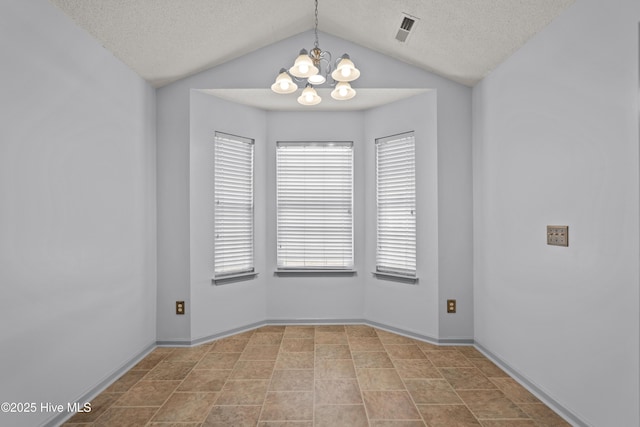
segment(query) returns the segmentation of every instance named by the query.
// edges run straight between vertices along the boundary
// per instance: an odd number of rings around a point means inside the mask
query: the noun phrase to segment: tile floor
[[[74,415],[64,426],[138,426],[223,427],[235,426],[284,427],[354,427],[363,426],[386,427],[443,427],[472,426],[495,427],[552,427],[569,425],[474,348],[459,346],[436,346],[363,325],[325,325],[321,326],[267,326],[192,348],[157,348],[92,401],[92,412]]]

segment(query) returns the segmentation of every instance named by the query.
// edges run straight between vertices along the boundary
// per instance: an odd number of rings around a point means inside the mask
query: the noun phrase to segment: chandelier
[[[282,68],[270,89],[279,94],[289,94],[299,90],[298,83],[305,85],[302,93],[297,100],[301,105],[315,105],[321,103],[321,98],[313,87],[325,84],[331,78],[329,84],[334,88],[331,94],[332,98],[338,100],[347,100],[353,98],[357,93],[349,84],[360,76],[360,72],[346,53],[332,64],[330,52],[324,51],[319,47],[318,32],[318,0],[315,0],[315,39],[314,48],[309,52],[305,49],[301,50],[292,67],[288,69]]]

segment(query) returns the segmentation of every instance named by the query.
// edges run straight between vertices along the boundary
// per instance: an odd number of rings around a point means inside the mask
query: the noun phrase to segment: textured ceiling
[[[314,2],[310,0],[50,0],[85,29],[117,57],[154,86],[158,87],[225,62],[314,27]],[[319,0],[319,30],[353,42],[469,86],[474,85],[574,2],[569,0]],[[405,44],[394,39],[405,13],[417,17],[416,22]]]

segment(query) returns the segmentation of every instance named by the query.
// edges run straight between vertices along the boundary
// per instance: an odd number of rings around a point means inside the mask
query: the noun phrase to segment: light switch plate
[[[547,228],[547,245],[568,246],[568,226],[548,225]]]

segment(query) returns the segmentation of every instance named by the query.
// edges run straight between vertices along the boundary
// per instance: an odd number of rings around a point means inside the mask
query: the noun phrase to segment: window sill
[[[403,275],[393,273],[379,272],[378,271],[371,273],[375,276],[380,279],[400,282],[412,284],[417,284],[418,280],[418,277],[405,276]]]
[[[242,273],[231,275],[215,277],[211,280],[214,285],[221,285],[229,283],[241,281],[250,280],[258,276],[258,272],[245,272],[247,273]]]
[[[352,276],[357,274],[357,270],[352,270],[346,269],[342,270],[338,269],[333,270],[327,269],[278,269],[280,270],[275,270],[274,274],[278,276]]]

